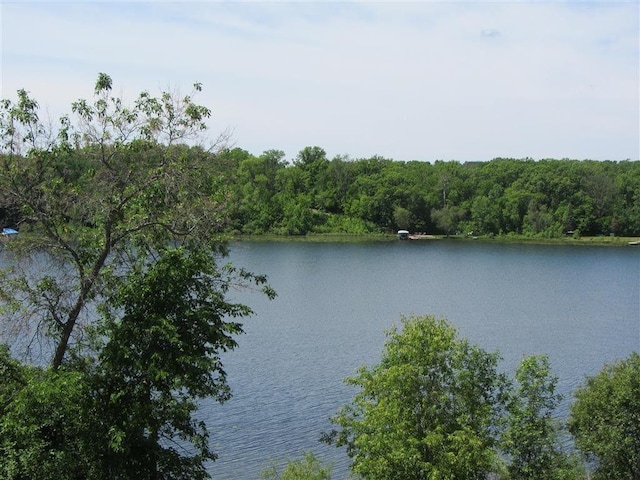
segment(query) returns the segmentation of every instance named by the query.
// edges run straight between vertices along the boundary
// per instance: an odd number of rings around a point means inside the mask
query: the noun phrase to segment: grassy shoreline
[[[612,237],[608,236],[586,237],[537,238],[517,235],[468,237],[452,235],[448,237],[441,235],[436,235],[431,238],[426,239],[408,240],[412,242],[447,241],[464,242],[478,242],[502,244],[525,244],[548,245],[573,245],[615,247],[629,246],[629,242],[639,241],[639,237]],[[338,233],[334,234],[281,235],[268,234],[262,235],[232,235],[232,241],[295,241],[315,243],[349,243],[382,242],[396,241],[398,237],[394,234],[345,234]]]

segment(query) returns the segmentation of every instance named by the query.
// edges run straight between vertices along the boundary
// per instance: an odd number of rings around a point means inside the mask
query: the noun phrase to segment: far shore
[[[323,234],[311,233],[306,235],[276,235],[272,234],[258,235],[236,235],[231,238],[240,241],[297,241],[322,243],[323,242],[366,242],[389,241],[404,241],[408,242],[435,241],[476,242],[514,244],[567,245],[603,246],[614,247],[629,247],[640,240],[638,237],[598,236],[547,238],[530,237],[518,235],[490,236],[442,235],[420,234],[410,234],[408,240],[398,240],[397,235],[392,233],[384,234],[356,234],[330,233]],[[640,243],[633,246],[640,250]]]

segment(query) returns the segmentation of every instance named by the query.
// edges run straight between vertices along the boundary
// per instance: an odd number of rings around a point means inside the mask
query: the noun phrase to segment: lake
[[[232,245],[230,260],[254,272],[266,274],[279,296],[271,302],[257,293],[238,291],[232,297],[251,306],[256,315],[245,321],[245,335],[240,336],[238,349],[223,356],[234,398],[223,405],[205,402],[200,413],[209,425],[218,460],[209,467],[214,479],[257,479],[270,462],[299,457],[303,451],[313,450],[321,459],[334,464],[334,480],[348,477],[348,458],[343,450],[318,443],[321,432],[332,429],[328,418],[353,397],[355,390],[341,382],[361,365],[378,363],[385,339],[384,331],[399,321],[401,315],[428,314],[447,318],[469,341],[491,351],[499,350],[503,358],[500,367],[511,373],[524,355],[548,353],[555,374],[559,377],[558,390],[566,397],[558,414],[565,418],[572,391],[589,375],[597,373],[603,365],[640,350],[640,247],[613,248],[578,246],[521,245],[443,240],[429,241],[350,243],[271,242],[237,242]]]

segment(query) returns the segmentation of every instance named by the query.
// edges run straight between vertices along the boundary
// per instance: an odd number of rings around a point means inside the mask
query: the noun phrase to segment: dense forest
[[[210,169],[208,176],[216,179],[214,188],[225,195],[228,207],[223,227],[228,233],[258,235],[262,234],[301,235],[312,233],[360,234],[395,231],[399,229],[436,234],[472,234],[476,236],[515,235],[546,238],[605,235],[640,236],[640,161],[610,161],[496,158],[490,161],[461,163],[454,161],[399,161],[379,157],[352,159],[342,155],[329,160],[321,147],[306,147],[290,162],[282,151],[270,150],[256,156],[240,148],[225,149],[214,154],[197,147],[181,146],[183,157],[199,157]],[[88,156],[83,153],[75,160],[71,154],[63,169],[66,175],[77,176],[93,166],[85,163]],[[16,216],[11,214],[11,205],[3,205],[4,223],[11,226]],[[158,149],[158,156],[162,146],[137,145],[148,152]]]
[[[291,163],[285,160],[284,152],[273,150],[255,156],[241,149],[227,150],[219,156],[220,164],[227,167],[227,181],[233,198],[232,228],[244,234],[297,234],[334,232],[365,233],[400,229],[443,234],[472,232],[476,235],[517,235],[549,237],[610,234],[632,236],[640,234],[640,163],[632,161],[543,160],[498,158],[485,162],[461,163],[453,161],[431,163],[419,161],[402,162],[378,157],[352,160],[341,156],[329,160],[321,147],[305,147]]]

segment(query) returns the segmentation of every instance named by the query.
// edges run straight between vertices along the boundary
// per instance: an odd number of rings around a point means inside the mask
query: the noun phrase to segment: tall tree
[[[13,266],[4,270],[0,291],[5,321],[13,327],[23,325],[53,340],[53,357],[48,368],[20,366],[0,350],[0,370],[8,373],[11,380],[0,392],[0,474],[7,479],[41,478],[50,479],[208,478],[204,463],[216,458],[208,443],[206,426],[194,419],[198,398],[209,397],[221,402],[231,396],[219,353],[235,347],[234,335],[243,332],[239,319],[252,313],[247,306],[230,303],[225,296],[232,285],[255,286],[271,297],[276,294],[266,284],[266,278],[230,266],[218,267],[215,256],[226,253],[226,242],[220,234],[225,220],[227,198],[211,162],[216,158],[210,151],[181,144],[205,129],[209,110],[194,103],[191,97],[164,92],[157,99],[144,91],[131,108],[110,95],[111,78],[101,73],[96,84],[94,103],[81,100],[73,104],[77,124],[63,117],[57,137],[50,136],[38,117],[38,104],[21,90],[16,103],[4,101],[0,110],[0,132],[3,143],[0,161],[0,191],[21,227],[19,237],[7,245],[16,255]]]
[[[70,347],[77,340],[89,317],[88,304],[99,300],[112,285],[114,276],[144,259],[145,255],[170,242],[206,244],[214,253],[225,250],[219,234],[225,219],[225,197],[207,165],[214,160],[209,150],[184,148],[179,142],[194,141],[205,128],[211,110],[194,102],[192,96],[201,90],[200,84],[195,84],[193,94],[181,96],[174,92],[163,92],[157,98],[144,91],[130,107],[121,99],[111,95],[112,81],[108,75],[100,74],[96,83],[94,102],[80,100],[72,104],[73,122],[69,116],[62,117],[57,131],[48,130],[39,117],[39,104],[21,89],[16,102],[3,100],[0,110],[0,193],[2,203],[12,211],[22,232],[10,246],[24,259],[44,254],[49,265],[57,265],[50,271],[37,267],[20,271],[18,267],[3,270],[0,290],[3,298],[20,307],[11,318],[3,317],[14,324],[23,322],[35,336],[44,333],[53,339],[51,366],[60,367]],[[134,247],[138,255],[130,255]]]
[[[326,438],[338,446],[346,446],[354,473],[368,479],[402,479],[449,478],[482,479],[499,468],[499,460],[496,453],[497,424],[506,379],[496,371],[498,354],[489,353],[458,338],[455,329],[445,321],[426,316],[402,318],[402,329],[394,328],[390,331],[380,363],[372,368],[362,367],[355,376],[347,379],[347,383],[361,389],[349,404],[341,408],[331,421],[339,427]]]

